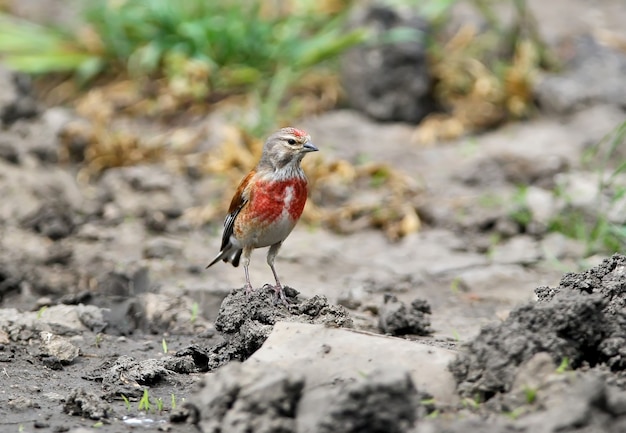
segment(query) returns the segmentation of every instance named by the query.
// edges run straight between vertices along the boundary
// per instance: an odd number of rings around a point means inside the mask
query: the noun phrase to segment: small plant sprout
[[[159,398],[156,399],[156,409],[158,413],[162,413],[164,408],[163,399],[159,397]]]
[[[440,414],[439,409],[435,409],[435,410],[427,415],[426,418],[430,419],[434,419],[438,417]]]
[[[131,404],[128,398],[123,394],[121,394],[121,398],[123,399],[126,409],[130,412],[131,408]]]
[[[505,415],[507,415],[510,419],[515,420],[519,418],[524,412],[524,408],[523,407],[519,407],[509,412],[506,412]]]
[[[102,421],[97,421],[99,422],[94,423],[92,427],[95,428],[99,428],[103,426],[104,425]]]
[[[97,333],[95,337],[95,341],[94,343],[97,348],[100,348],[101,346],[101,344],[104,338],[102,333]]]
[[[199,309],[199,303],[195,301],[194,301],[191,308],[191,314],[190,321],[193,325],[195,323],[198,317]]]
[[[537,390],[536,388],[528,387],[524,387],[524,391],[526,403],[528,404],[532,404],[536,401],[537,395]]]
[[[460,291],[461,287],[461,278],[457,276],[452,280],[450,284],[450,288],[453,294],[458,295]]]
[[[476,409],[480,406],[479,405],[480,400],[478,397],[472,398],[467,397],[462,400],[462,405],[467,408]]]
[[[41,319],[44,313],[48,308],[48,306],[43,306],[38,310],[37,315],[37,319]]]
[[[556,372],[560,374],[561,374],[569,370],[570,370],[570,361],[568,357],[566,355],[561,361],[560,365],[557,367]]]
[[[168,346],[165,338],[163,338],[162,341],[162,347],[163,353],[167,354],[168,352]]]
[[[141,411],[143,410],[147,412],[148,412],[152,409],[151,404],[149,398],[149,392],[147,388],[145,388],[143,394],[142,398],[140,399],[138,408],[140,412]]]
[[[172,393],[171,396],[171,408],[172,410],[176,409],[176,397],[174,393]]]

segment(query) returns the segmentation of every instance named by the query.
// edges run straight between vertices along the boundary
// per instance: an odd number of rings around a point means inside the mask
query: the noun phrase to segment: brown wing
[[[249,202],[250,188],[247,186],[256,173],[253,169],[242,181],[241,181],[231,201],[228,212],[229,212],[224,222],[224,230],[222,240],[221,248],[222,252],[229,244],[230,238],[233,233],[235,221],[238,215],[245,205]]]

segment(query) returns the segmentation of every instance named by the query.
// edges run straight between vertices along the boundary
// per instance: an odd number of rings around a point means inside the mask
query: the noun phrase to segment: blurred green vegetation
[[[89,122],[65,129],[65,141],[87,142],[82,161],[86,178],[97,176],[108,168],[150,161],[176,160],[173,165],[197,169],[204,173],[232,173],[233,183],[252,166],[260,151],[260,139],[270,130],[307,112],[316,112],[336,106],[341,94],[336,60],[343,51],[361,43],[391,43],[423,36],[402,27],[374,40],[365,29],[349,29],[347,17],[351,7],[363,5],[357,0],[88,0],[77,27],[60,29],[25,21],[6,13],[0,15],[0,54],[4,63],[17,70],[45,78],[54,103],[71,101],[78,113]],[[494,126],[506,120],[533,115],[532,85],[537,70],[555,67],[524,0],[467,0],[484,24],[466,22],[450,24],[455,0],[384,0],[392,5],[415,8],[432,26],[427,38],[434,97],[445,112],[429,116],[416,132],[417,141],[435,141]],[[421,223],[415,209],[409,203],[420,190],[390,166],[340,162],[330,163],[309,158],[307,170],[312,184],[339,184],[376,190],[388,196],[382,206],[369,206],[350,200],[331,210],[323,208],[324,199],[314,197],[309,222],[323,221],[338,230],[352,230],[344,224],[381,227],[392,240],[418,230]],[[198,131],[185,131],[179,150],[167,143],[167,134],[152,142],[134,128],[120,128],[115,119],[125,116],[164,118],[205,112],[224,100],[244,109],[237,112],[236,129],[243,133],[206,154],[197,153]],[[503,5],[513,9],[512,21],[502,22],[494,9]],[[212,208],[199,216],[203,223],[221,213]],[[523,222],[528,216],[521,213],[514,216]]]
[[[0,14],[0,55],[9,66],[19,71],[35,74],[65,73],[73,75],[83,88],[95,81],[130,79],[147,87],[159,86],[175,98],[179,106],[224,99],[234,95],[247,95],[259,111],[252,125],[241,125],[259,137],[280,123],[278,111],[297,116],[299,107],[315,103],[287,103],[305,87],[309,95],[326,94],[318,109],[329,109],[340,96],[335,59],[345,50],[360,43],[384,43],[420,37],[400,27],[375,42],[364,29],[348,29],[347,18],[350,8],[360,4],[353,0],[281,0],[271,1],[237,0],[210,1],[202,0],[89,0],[82,14],[83,21],[74,29],[57,29],[21,20],[7,14]],[[446,112],[443,118],[437,114],[425,122],[418,136],[419,141],[433,141],[439,138],[452,138],[466,132],[494,126],[508,119],[528,116],[532,110],[532,82],[537,69],[555,66],[524,0],[467,0],[484,23],[480,31],[472,23],[456,23],[454,29],[447,28],[456,0],[385,0],[390,6],[415,8],[431,24],[432,30],[428,36],[434,96]],[[495,9],[504,5],[513,10],[513,20],[505,23]]]
[[[35,24],[6,15],[0,15],[0,53],[9,66],[20,71],[35,74],[62,72],[74,74],[80,84],[88,84],[98,77],[124,75],[136,80],[164,78],[169,89],[176,97],[198,102],[213,94],[253,93],[263,104],[262,116],[273,117],[282,98],[305,75],[313,73],[344,50],[365,40],[367,34],[362,30],[345,31],[345,15],[335,10],[325,10],[317,7],[315,1],[303,0],[285,3],[286,11],[271,7],[274,3],[243,0],[210,1],[200,0],[173,1],[169,0],[93,0],[88,2],[83,17],[86,23],[74,31],[65,31]],[[261,119],[263,124],[274,119]]]
[[[626,196],[626,161],[619,154],[626,144],[626,120],[618,125],[604,137],[601,141],[590,148],[584,158],[584,163],[597,172],[597,190],[595,198],[595,206],[592,213],[588,210],[570,207],[553,219],[550,223],[549,229],[563,234],[571,238],[582,241],[585,246],[585,257],[597,253],[609,252],[613,253],[626,251],[626,224],[615,219],[609,215],[611,208],[622,205]],[[557,187],[555,194],[563,199],[568,203],[572,199],[565,196]]]

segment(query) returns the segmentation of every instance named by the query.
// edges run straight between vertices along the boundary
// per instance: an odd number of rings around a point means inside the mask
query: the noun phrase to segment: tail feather
[[[239,249],[231,259],[231,262],[234,267],[238,267],[242,253],[243,249]]]
[[[212,262],[208,264],[206,268],[210,267],[221,260],[225,262],[231,262],[234,267],[238,267],[240,259],[242,253],[242,249],[234,248],[231,244],[225,248],[214,258]]]

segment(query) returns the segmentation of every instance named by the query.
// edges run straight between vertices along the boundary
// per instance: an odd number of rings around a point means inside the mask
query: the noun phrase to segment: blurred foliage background
[[[70,104],[87,122],[69,124],[63,136],[67,144],[63,157],[72,161],[76,142],[87,143],[83,153],[73,161],[82,165],[81,177],[92,180],[109,168],[149,161],[163,161],[182,171],[224,176],[233,184],[254,164],[261,148],[260,138],[273,129],[306,115],[331,109],[343,103],[337,61],[343,52],[359,44],[388,43],[427,37],[433,83],[432,94],[440,110],[427,117],[416,129],[415,140],[424,144],[497,125],[509,119],[522,118],[533,115],[532,86],[536,71],[557,66],[539,36],[525,0],[469,0],[485,21],[480,29],[469,23],[450,26],[450,12],[457,0],[387,0],[392,7],[413,8],[432,24],[428,35],[407,31],[392,31],[382,40],[373,40],[367,28],[349,28],[346,24],[351,10],[361,2],[348,0],[277,0],[271,1],[227,0],[217,2],[202,0],[92,0],[86,3],[76,27],[61,28],[30,22],[12,15],[9,2],[0,3],[0,55],[4,63],[15,70],[33,75],[38,93],[49,105]],[[408,177],[381,163],[351,163],[344,161],[327,161],[321,156],[308,160],[306,169],[317,191],[305,215],[310,222],[326,224],[341,231],[364,226],[380,227],[394,240],[419,229],[419,218],[411,201],[421,190]],[[202,133],[188,127],[190,120],[226,106],[238,107],[229,118],[232,125],[219,147],[201,151]],[[350,199],[359,194],[332,194],[332,185],[373,190],[381,199],[366,205]],[[190,212],[195,221],[204,222],[220,217],[232,190],[228,187],[222,204]],[[505,3],[514,11],[512,21],[500,21],[494,8]],[[137,120],[161,123],[160,134],[145,134],[145,128],[137,127]]]
[[[210,104],[237,95],[244,95],[257,104],[260,118],[247,127],[257,134],[265,134],[279,122],[279,113],[288,119],[303,114],[303,109],[302,98],[316,96],[317,110],[333,108],[340,98],[336,60],[343,51],[361,43],[373,43],[366,28],[346,30],[348,12],[359,3],[349,0],[288,0],[266,1],[228,0],[223,2],[154,0],[94,0],[85,3],[81,24],[72,30],[54,28],[18,19],[7,13],[0,15],[0,50],[4,62],[16,70],[39,75],[73,76],[73,88],[64,87],[56,93],[56,98],[71,98],[88,86],[131,79],[144,99],[161,95],[165,100],[136,107],[140,114],[166,114],[194,103]],[[388,0],[392,7],[413,7],[432,24],[432,33],[425,36],[405,31],[387,35],[386,42],[428,37],[432,73],[435,79],[433,91],[439,105],[468,128],[490,126],[509,117],[523,117],[531,112],[529,89],[533,73],[539,68],[553,68],[555,63],[538,34],[534,20],[523,0],[470,0],[484,18],[485,26],[479,30],[471,22],[451,29],[447,26],[450,10],[458,0]],[[511,22],[503,23],[495,12],[496,3],[510,3],[516,14]],[[483,110],[474,110],[481,101],[494,104]],[[477,111],[485,112],[480,118],[465,119]]]

